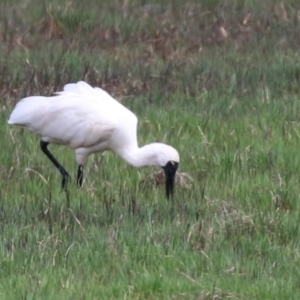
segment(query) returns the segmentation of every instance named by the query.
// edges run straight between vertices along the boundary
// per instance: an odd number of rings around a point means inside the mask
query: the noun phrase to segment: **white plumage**
[[[98,87],[94,88],[82,81],[65,85],[63,91],[51,97],[36,96],[26,97],[19,102],[11,114],[8,123],[18,125],[42,136],[41,141],[41,147],[43,151],[60,171],[63,177],[63,187],[70,176],[49,151],[47,147],[49,143],[61,144],[74,149],[78,166],[77,184],[82,186],[83,166],[90,154],[101,151],[110,150],[121,156],[124,160],[133,166],[138,168],[152,165],[156,165],[164,168],[166,176],[166,191],[168,197],[172,194],[175,176],[179,161],[179,155],[176,149],[168,145],[160,143],[152,143],[139,148],[137,141],[137,117],[129,110],[113,98],[106,92]]]

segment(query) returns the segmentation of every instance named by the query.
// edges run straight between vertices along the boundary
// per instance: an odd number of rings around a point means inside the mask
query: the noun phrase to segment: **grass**
[[[101,5],[95,0],[65,2],[29,0],[25,2],[7,1],[0,4],[0,115],[1,119],[0,184],[0,299],[287,299],[299,299],[300,230],[299,225],[300,108],[299,95],[300,90],[299,53],[300,7],[298,1],[173,1],[108,1]],[[64,84],[80,80],[102,87],[139,115],[139,144],[162,140],[176,147],[181,155],[180,171],[188,173],[195,181],[190,189],[177,186],[175,200],[166,202],[163,186],[140,184],[154,169],[135,170],[111,153],[100,154],[90,157],[83,189],[78,191],[74,182],[76,167],[73,151],[62,147],[49,146],[73,177],[69,197],[59,189],[60,175],[39,149],[39,138],[19,128],[8,126],[6,122],[13,107],[21,97],[36,94],[49,95],[61,89]]]

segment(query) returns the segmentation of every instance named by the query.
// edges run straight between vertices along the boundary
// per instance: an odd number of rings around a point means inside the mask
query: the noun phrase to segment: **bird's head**
[[[138,168],[149,166],[159,166],[163,168],[165,174],[166,180],[166,195],[168,199],[172,196],[174,192],[175,178],[177,169],[178,169],[180,158],[177,150],[171,146],[161,143],[152,143],[144,146],[136,150],[134,149],[124,151],[117,153],[122,157],[129,163],[134,166]]]
[[[171,146],[165,144],[159,143],[155,143],[148,145],[154,150],[156,151],[152,151],[152,155],[153,155],[151,160],[155,162],[150,164],[158,165],[163,168],[165,174],[166,180],[166,195],[168,199],[173,196],[175,183],[176,172],[178,168],[180,159],[179,154],[177,150]]]
[[[179,164],[180,163],[172,160],[169,160],[166,165],[162,167],[165,173],[166,181],[166,195],[169,200],[170,195],[172,197],[174,192],[175,178],[177,169],[178,169]]]

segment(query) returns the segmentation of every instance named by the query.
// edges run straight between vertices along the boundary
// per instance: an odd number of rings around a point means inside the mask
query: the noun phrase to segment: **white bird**
[[[133,113],[113,98],[105,91],[97,87],[93,88],[85,82],[82,81],[65,85],[63,91],[57,92],[55,96],[46,97],[42,96],[32,96],[24,98],[16,105],[9,118],[8,123],[21,126],[41,136],[40,148],[58,169],[62,176],[62,187],[64,188],[70,177],[68,173],[52,154],[47,147],[51,143],[64,145],[74,149],[78,166],[77,181],[78,186],[82,187],[84,165],[89,155],[93,153],[108,150],[113,151],[131,165],[137,168],[149,166],[159,166],[163,168],[166,176],[166,192],[167,198],[173,194],[176,171],[180,161],[178,151],[171,146],[161,143],[152,143],[139,148],[137,140],[137,127],[138,119]]]

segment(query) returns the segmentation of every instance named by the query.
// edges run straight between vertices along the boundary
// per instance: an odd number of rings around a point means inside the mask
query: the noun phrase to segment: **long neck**
[[[121,157],[129,164],[137,168],[154,165],[159,165],[156,154],[153,148],[153,144],[149,144],[139,148],[137,145],[135,146],[128,147],[119,149],[119,150],[115,152]]]

